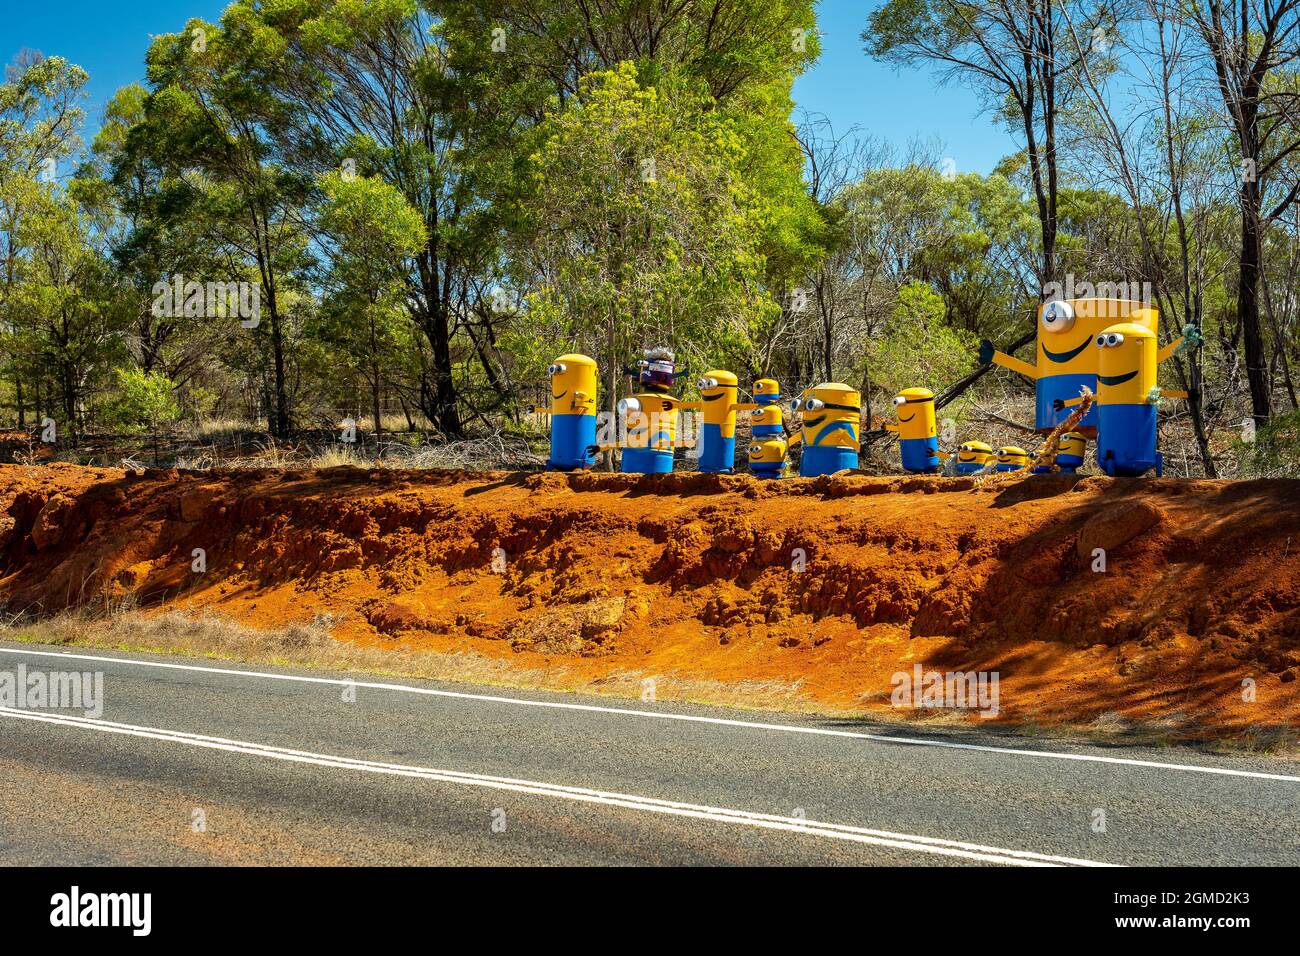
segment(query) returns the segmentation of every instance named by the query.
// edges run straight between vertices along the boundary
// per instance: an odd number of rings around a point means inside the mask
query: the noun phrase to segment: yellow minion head
[[[1120,323],[1131,323],[1145,326],[1154,332],[1158,322],[1158,311],[1139,301],[1123,299],[1097,298],[1051,300],[1040,305],[1037,359],[1036,367],[1040,378],[1066,374],[1097,374],[1097,355],[1090,347],[1098,334],[1108,327]]]
[[[1077,432],[1068,432],[1061,436],[1058,442],[1058,455],[1073,455],[1083,459],[1086,449],[1086,437]]]
[[[991,446],[979,441],[969,441],[960,445],[957,451],[957,464],[982,466],[986,464],[993,453]]]
[[[1155,332],[1145,326],[1134,323],[1122,323],[1106,327],[1094,340],[1095,351],[1098,357],[1098,383],[1097,400],[1101,405],[1142,404],[1146,402],[1149,391],[1156,385],[1157,341]]]
[[[820,446],[830,446],[858,448],[861,407],[861,397],[857,391],[841,383],[824,383],[805,390],[797,405],[803,433],[803,443],[805,447]]]
[[[766,400],[779,399],[780,389],[779,383],[776,380],[768,378],[759,379],[754,382],[752,394],[756,402],[762,403]]]
[[[548,369],[551,380],[551,414],[567,414],[596,415],[597,366],[593,358],[580,354],[567,354],[559,357]]]
[[[1003,467],[1010,466],[1014,468],[1024,467],[1029,464],[1029,455],[1024,449],[1017,446],[1004,446],[997,449],[996,457],[997,464]]]
[[[749,447],[748,457],[751,465],[774,465],[783,462],[787,451],[787,444],[783,439],[755,440]]]
[[[933,392],[925,388],[914,387],[902,390],[893,400],[899,420],[899,437],[903,439],[928,438],[936,436],[936,418]]]

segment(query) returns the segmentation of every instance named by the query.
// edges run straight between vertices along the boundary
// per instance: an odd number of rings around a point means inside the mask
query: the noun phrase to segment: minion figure
[[[702,410],[701,449],[698,471],[706,473],[731,473],[734,469],[736,419],[738,411],[756,408],[751,404],[738,404],[738,379],[733,373],[722,370],[711,370],[698,380],[701,402],[685,403],[680,407]]]
[[[983,470],[993,456],[993,450],[988,444],[978,441],[968,441],[958,447],[955,464],[955,473],[959,476],[967,476],[977,474]]]
[[[619,416],[625,425],[626,439],[622,447],[621,473],[660,474],[672,472],[679,410],[684,403],[672,396],[655,392],[640,394],[620,400],[617,407]]]
[[[1099,466],[1110,477],[1139,477],[1154,468],[1159,477],[1163,469],[1162,457],[1157,451],[1157,406],[1162,396],[1187,398],[1186,391],[1161,389],[1156,385],[1156,371],[1162,350],[1158,350],[1155,333],[1142,324],[1121,323],[1106,328],[1095,339],[1094,346],[1098,354],[1097,399],[1099,418],[1096,455]],[[1058,402],[1062,410],[1078,404],[1078,397]]]
[[[1028,468],[1030,461],[1029,454],[1022,448],[1015,446],[1004,446],[997,449],[994,458],[996,462],[995,471],[1000,472],[1013,472]]]
[[[1059,440],[1055,463],[1060,472],[1073,475],[1083,463],[1088,439],[1080,433],[1071,431],[1064,434]]]
[[[940,454],[938,448],[934,395],[928,388],[907,388],[893,399],[899,419],[898,425],[886,424],[884,429],[898,434],[904,470],[914,473],[937,473],[940,468]]]
[[[1154,334],[1158,327],[1159,312],[1139,301],[1123,299],[1084,298],[1048,301],[1039,306],[1036,364],[1032,364],[994,350],[992,343],[986,340],[981,343],[980,362],[984,365],[992,363],[1011,369],[1036,381],[1036,431],[1049,434],[1069,414],[1055,406],[1058,401],[1078,396],[1081,386],[1097,391],[1097,350],[1091,345],[1102,331],[1119,323],[1140,325]],[[1093,406],[1078,425],[1078,431],[1086,437],[1095,437],[1099,424],[1099,407]],[[1184,343],[1181,337],[1158,351],[1156,360],[1163,363]]]
[[[594,464],[597,417],[596,401],[597,375],[596,361],[586,355],[567,354],[559,357],[548,369],[552,404],[547,408],[530,407],[531,412],[549,416],[551,421],[550,454],[546,464],[547,470],[565,471],[591,468]]]
[[[801,431],[791,439],[790,445],[801,444],[803,449],[799,472],[802,477],[813,477],[857,467],[859,454],[861,403],[860,393],[841,383],[823,383],[806,390],[791,407],[800,414]]]

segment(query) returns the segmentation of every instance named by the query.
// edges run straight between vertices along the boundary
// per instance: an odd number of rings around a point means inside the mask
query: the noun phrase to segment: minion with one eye
[[[1077,396],[1082,386],[1097,391],[1097,355],[1092,343],[1103,330],[1118,323],[1140,325],[1154,334],[1158,327],[1159,311],[1135,300],[1099,298],[1045,301],[1039,308],[1036,363],[1032,364],[994,350],[992,343],[986,340],[981,343],[980,362],[984,365],[993,363],[1020,373],[1036,382],[1036,430],[1048,434],[1068,416],[1056,403]],[[1099,424],[1099,407],[1092,407],[1076,427],[1086,437],[1095,437]],[[1158,351],[1156,360],[1163,363],[1184,343],[1181,337]]]
[[[549,416],[551,421],[550,454],[546,464],[547,470],[565,471],[591,468],[595,461],[594,446],[597,423],[596,393],[597,385],[597,365],[591,357],[579,354],[565,354],[549,366],[551,405],[547,408],[530,407],[529,411]]]
[[[857,467],[860,445],[861,397],[857,391],[842,383],[824,383],[805,390],[801,398],[792,404],[792,409],[800,415],[800,432],[791,439],[790,445],[800,444],[803,448],[799,472],[802,477],[813,477]]]
[[[1140,324],[1121,323],[1109,327],[1096,337],[1095,346],[1098,356],[1098,386],[1096,400],[1099,416],[1096,456],[1098,464],[1107,475],[1114,477],[1139,477],[1154,468],[1158,476],[1163,472],[1163,460],[1157,449],[1157,406],[1162,396],[1187,398],[1186,391],[1162,389],[1157,386],[1156,375],[1160,355],[1154,332]],[[1059,402],[1063,409],[1079,404],[1078,397]]]
[[[750,412],[752,441],[748,453],[750,471],[759,478],[781,478],[784,468],[787,449],[780,398],[779,384],[773,379],[758,379],[753,386],[754,406]]]
[[[673,396],[655,392],[636,395],[620,400],[617,406],[618,415],[624,424],[626,437],[622,447],[621,473],[662,474],[672,472],[680,407],[685,404]]]
[[[1013,472],[1028,468],[1030,461],[1029,454],[1022,448],[1015,446],[1005,446],[998,448],[994,456],[996,472]]]
[[[955,458],[955,473],[959,476],[967,476],[980,473],[985,467],[993,456],[993,450],[988,444],[978,441],[969,441],[959,445]]]
[[[886,424],[884,429],[898,434],[904,470],[915,473],[938,473],[940,465],[936,425],[936,417],[933,392],[924,388],[908,388],[899,393],[893,400],[899,419],[898,425]]]

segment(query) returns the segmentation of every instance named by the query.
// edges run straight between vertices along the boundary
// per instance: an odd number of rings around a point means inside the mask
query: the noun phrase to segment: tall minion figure
[[[1030,463],[1030,456],[1024,449],[1017,446],[1005,446],[998,448],[994,456],[995,466],[995,472],[1012,472],[1027,469]]]
[[[839,383],[823,383],[804,391],[803,396],[791,407],[800,414],[801,431],[791,440],[790,445],[801,444],[803,449],[799,474],[804,477],[813,477],[857,467],[859,452],[861,408],[861,395],[849,386]]]
[[[993,451],[990,445],[980,441],[969,441],[959,445],[955,458],[955,473],[959,476],[967,476],[977,474],[983,470],[993,456]]]
[[[702,411],[701,440],[701,453],[699,459],[699,471],[706,473],[731,473],[734,469],[736,417],[738,411],[755,408],[752,404],[738,404],[738,379],[733,373],[723,370],[710,370],[697,382],[701,397],[700,402],[682,403],[682,408],[698,409]]]
[[[550,454],[546,464],[547,470],[565,471],[591,468],[595,460],[597,366],[592,358],[579,354],[565,354],[549,366],[551,405],[547,408],[531,407],[530,412],[549,416],[551,421]]]
[[[985,365],[993,363],[1017,372],[1036,382],[1036,431],[1050,433],[1069,414],[1056,407],[1056,402],[1078,396],[1081,387],[1097,390],[1097,351],[1092,345],[1098,335],[1108,327],[1121,323],[1138,325],[1155,334],[1158,327],[1159,311],[1135,300],[1102,298],[1052,300],[1039,305],[1036,363],[1032,364],[994,350],[992,342],[981,342],[980,362]],[[1095,405],[1076,427],[1086,437],[1094,437],[1099,424],[1099,410]],[[1158,351],[1156,360],[1163,363],[1184,343],[1181,337]]]
[[[1159,357],[1155,333],[1145,326],[1133,323],[1120,323],[1109,327],[1096,337],[1094,346],[1098,354],[1097,402],[1099,418],[1096,455],[1098,464],[1107,475],[1114,477],[1137,477],[1154,468],[1158,476],[1163,473],[1163,461],[1157,450],[1157,406],[1162,396],[1187,398],[1186,391],[1161,389],[1155,384]],[[1059,402],[1063,410],[1078,404],[1079,398]]]
[[[940,465],[936,425],[936,417],[933,392],[924,388],[908,388],[899,393],[893,400],[899,419],[898,425],[886,424],[884,429],[898,434],[904,470],[915,473],[938,473]]]
[[[750,412],[752,441],[749,450],[749,469],[755,476],[766,478],[781,478],[784,469],[786,452],[788,447],[784,429],[779,384],[773,379],[758,379],[753,386],[754,406]]]

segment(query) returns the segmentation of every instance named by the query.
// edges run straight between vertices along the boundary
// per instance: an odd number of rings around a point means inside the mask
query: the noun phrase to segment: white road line
[[[370,682],[142,660],[132,658],[88,655],[66,652],[52,652],[0,647],[0,654],[24,655],[93,661],[153,668],[391,691],[438,697],[514,705],[716,725],[767,731],[848,738],[898,745],[920,746],[1027,757],[1171,770],[1226,776],[1300,783],[1300,776],[1265,772],[1097,755],[964,743],[950,740],[884,735],[814,726],[790,725],[697,715],[480,694],[381,682]]]
[[[1021,866],[1114,866],[1103,862],[987,846],[978,844],[703,805],[526,780],[329,755],[167,729],[140,726],[81,717],[0,707],[0,717],[40,722],[105,733],[136,737],[310,765],[424,779],[451,784],[494,789],[786,832],[991,863]]]

